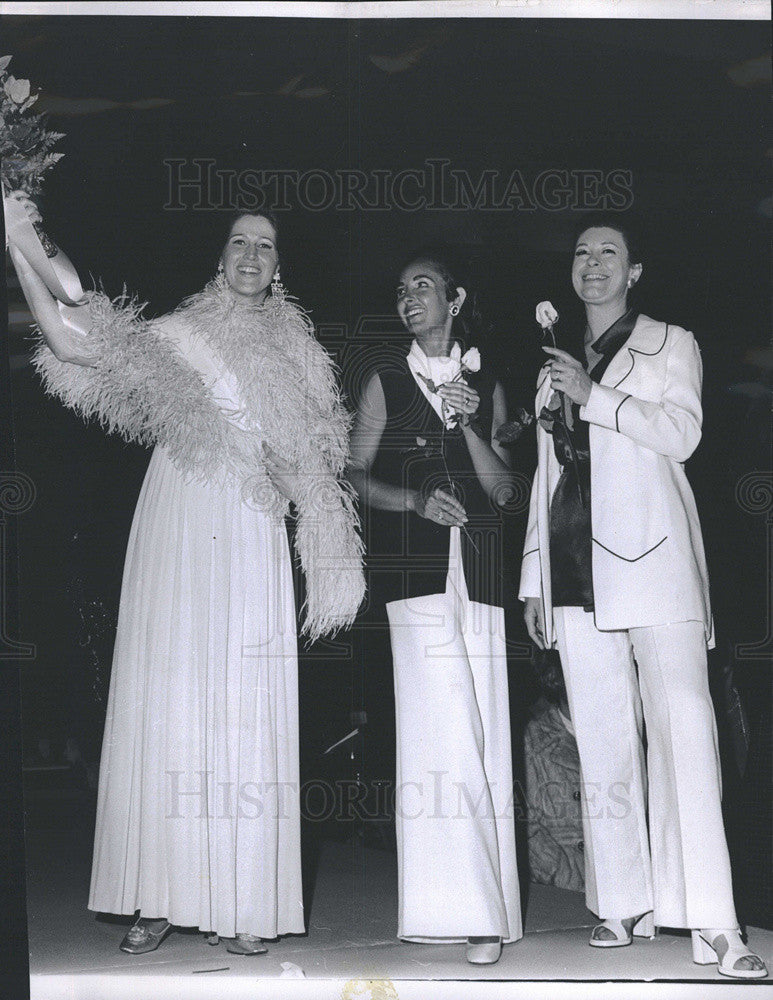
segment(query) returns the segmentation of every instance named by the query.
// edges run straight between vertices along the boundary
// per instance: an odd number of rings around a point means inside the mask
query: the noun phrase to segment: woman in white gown
[[[132,305],[92,292],[72,322],[64,322],[47,288],[12,243],[12,258],[43,338],[34,359],[48,392],[126,438],[156,445],[136,508],[126,560],[101,763],[90,909],[139,916],[120,946],[134,955],[155,949],[174,925],[198,927],[239,955],[264,952],[263,939],[304,931],[301,882],[298,747],[296,615],[290,555],[283,517],[291,500],[297,513],[296,545],[307,579],[304,632],[313,639],[351,623],[364,594],[360,543],[351,495],[339,477],[347,456],[348,418],[339,398],[332,362],[317,342],[306,314],[286,298],[278,279],[277,224],[268,214],[241,214],[232,223],[215,280],[165,318],[145,323]]]

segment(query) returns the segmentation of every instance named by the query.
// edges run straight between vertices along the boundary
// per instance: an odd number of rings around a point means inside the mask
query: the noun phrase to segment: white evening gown
[[[135,512],[126,559],[102,755],[89,909],[166,918],[173,924],[198,927],[227,937],[246,932],[265,938],[304,931],[300,853],[296,618],[290,556],[284,523],[244,502],[237,482],[210,483],[186,479],[160,446],[153,454]],[[235,382],[209,348],[176,321],[166,330],[233,420],[241,420]]]

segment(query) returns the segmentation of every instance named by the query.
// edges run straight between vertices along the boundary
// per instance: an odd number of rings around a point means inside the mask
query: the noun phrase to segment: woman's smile
[[[257,301],[263,298],[278,266],[277,235],[273,224],[266,217],[246,215],[236,221],[222,254],[222,260],[225,277],[232,292]]]
[[[626,298],[631,279],[639,276],[640,268],[630,262],[627,247],[621,234],[609,227],[592,227],[582,233],[576,245],[572,270],[572,280],[575,291],[584,302],[595,306],[618,302],[621,312],[624,311]]]
[[[449,325],[450,317],[449,309],[451,304],[446,293],[445,282],[431,262],[419,259],[402,272],[397,289],[397,311],[403,323],[416,336],[424,335],[431,331],[442,330]]]

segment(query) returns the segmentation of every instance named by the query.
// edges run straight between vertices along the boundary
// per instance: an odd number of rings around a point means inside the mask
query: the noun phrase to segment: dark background
[[[739,506],[735,491],[742,476],[771,469],[769,430],[770,364],[770,200],[769,76],[747,63],[769,52],[769,25],[762,22],[459,20],[346,21],[8,16],[2,18],[3,50],[15,56],[9,71],[39,87],[66,156],[48,176],[42,205],[48,231],[69,253],[85,283],[91,273],[114,295],[125,285],[160,316],[213,275],[221,245],[222,211],[165,211],[169,172],[164,159],[214,159],[218,169],[419,170],[427,158],[446,158],[476,179],[487,168],[533,180],[545,169],[630,170],[635,214],[645,225],[648,246],[637,305],[648,314],[695,331],[704,357],[704,440],[689,465],[704,528],[719,646],[712,662],[726,773],[725,796],[741,918],[770,925],[770,656],[736,656],[736,645],[762,641],[770,629],[765,516]],[[44,396],[27,363],[26,320],[12,315],[8,343],[18,468],[36,482],[36,505],[13,520],[19,549],[20,637],[38,647],[21,674],[25,760],[34,760],[43,737],[60,753],[68,736],[76,739],[88,764],[98,759],[124,548],[148,453],[86,426]],[[495,334],[483,346],[484,363],[496,365],[513,406],[528,406],[540,358],[533,315],[536,302],[549,297],[565,318],[556,331],[567,346],[580,332],[573,322],[568,250],[577,210],[311,211],[299,205],[281,216],[282,280],[311,312],[355,395],[359,319],[393,314],[395,272],[407,250],[428,241],[451,241],[470,259],[472,280],[486,301]],[[303,655],[301,709],[307,775],[318,776],[322,767],[356,767],[366,778],[390,777],[391,676],[376,611],[351,633],[349,652],[322,647]],[[369,717],[366,739],[354,743],[355,758],[320,759],[319,750],[351,729],[349,712],[365,707]],[[745,768],[724,694],[730,666],[745,709],[750,747]],[[534,693],[527,664],[513,656],[511,683],[514,718],[521,720]],[[530,475],[534,464],[533,434],[514,448],[516,467]],[[524,518],[513,519],[511,543],[516,565]],[[21,308],[21,297],[9,272],[10,310]],[[369,326],[398,336],[396,324],[374,319]]]

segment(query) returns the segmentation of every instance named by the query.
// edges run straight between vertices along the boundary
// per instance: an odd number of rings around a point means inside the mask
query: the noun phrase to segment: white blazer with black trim
[[[628,339],[612,359],[598,385],[594,383],[587,404],[580,408],[580,417],[589,422],[591,470],[592,570],[596,628],[605,631],[699,619],[704,624],[708,644],[713,647],[713,630],[705,556],[696,505],[683,465],[700,442],[702,418],[701,398],[702,366],[698,347],[692,333],[640,314]],[[547,637],[553,642],[549,547],[549,503],[561,472],[549,434],[537,424],[538,465],[532,488],[519,598],[542,596]],[[546,366],[538,377],[535,411],[538,415],[553,394]]]

